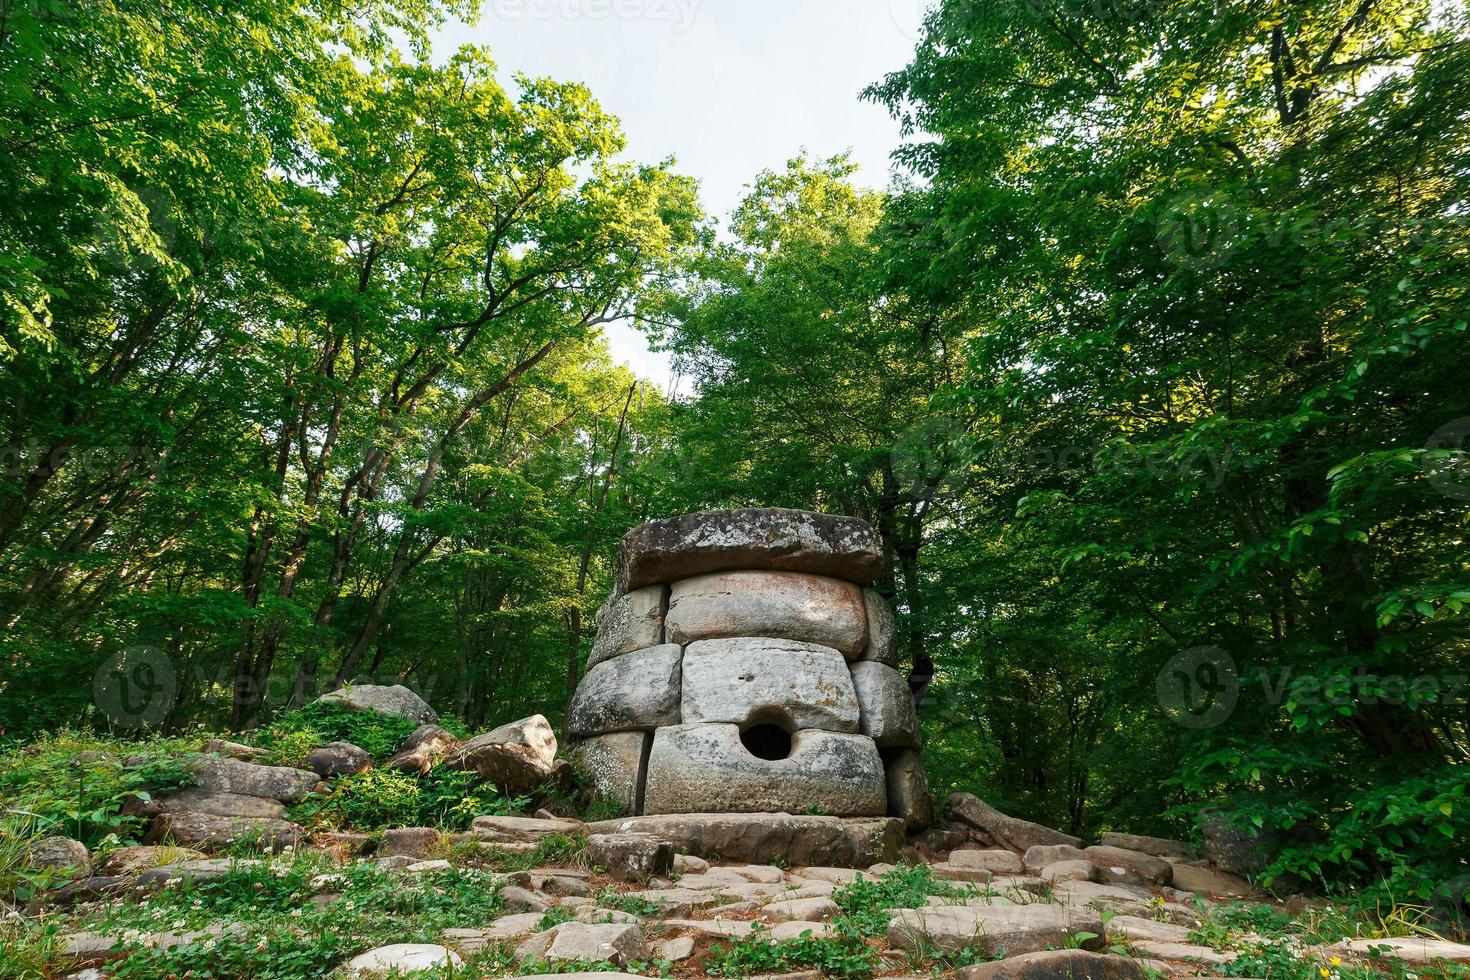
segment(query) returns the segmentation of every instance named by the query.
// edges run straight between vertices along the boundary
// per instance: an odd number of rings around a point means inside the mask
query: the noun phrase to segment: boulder
[[[1116,884],[1098,883],[1077,880],[1057,882],[1052,885],[1053,898],[1064,904],[1074,906],[1092,906],[1111,909],[1128,914],[1148,915],[1153,911],[1155,898],[1152,892],[1142,887]]]
[[[172,843],[194,848],[208,853],[244,843],[276,850],[299,843],[304,833],[301,827],[281,819],[234,817],[191,811],[164,812],[154,818],[144,839],[144,844]]]
[[[976,850],[965,849],[952,852],[949,857],[949,863],[953,866],[983,869],[996,874],[1022,875],[1026,872],[1020,857],[1009,850],[1001,849]]]
[[[503,916],[494,920],[484,929],[446,929],[443,934],[445,938],[463,952],[474,953],[493,943],[522,938],[538,931],[544,913],[526,912]]]
[[[444,764],[476,774],[480,780],[493,783],[508,795],[517,795],[539,787],[552,777],[556,767],[555,756],[557,744],[555,735],[545,717],[539,714],[500,727],[465,742]]]
[[[990,835],[995,842],[1022,854],[1036,845],[1066,845],[1077,847],[1082,843],[1080,839],[1050,828],[1006,815],[968,793],[951,793],[947,800],[947,807],[953,817]]]
[[[137,874],[134,884],[139,889],[157,887],[175,882],[197,883],[218,880],[249,863],[230,859],[190,859],[144,869]]]
[[[1137,960],[1125,956],[1097,953],[1079,949],[1059,949],[1024,954],[997,961],[964,967],[957,971],[958,980],[1143,980],[1150,975]]]
[[[876,747],[867,737],[814,730],[800,731],[790,738],[790,754],[784,758],[758,758],[744,747],[740,728],[733,724],[688,724],[656,731],[648,764],[644,808],[648,814],[728,812],[801,812],[817,806],[839,816],[870,816],[886,814],[885,772]]]
[[[368,769],[372,763],[371,755],[361,748],[348,742],[332,742],[313,750],[306,758],[306,766],[323,778],[354,774]]]
[[[809,897],[779,900],[771,902],[763,907],[760,917],[763,921],[771,923],[798,922],[809,923],[826,921],[841,913],[841,908],[828,897]]]
[[[868,523],[854,518],[775,508],[706,511],[646,524],[627,533],[621,542],[618,566],[618,590],[621,594],[654,582],[672,582],[712,572],[746,569],[789,571],[828,576],[863,585],[870,584],[878,574],[883,555],[881,539]]]
[[[1122,883],[1134,884],[1139,882],[1125,880],[1126,876],[1118,873],[1115,869],[1121,868],[1139,877],[1144,882],[1162,886],[1172,883],[1172,867],[1169,862],[1151,855],[1109,846],[1091,846],[1084,849],[1084,857],[1098,867],[1105,881],[1110,872]]]
[[[383,830],[383,845],[377,853],[384,857],[404,856],[418,860],[427,860],[439,853],[442,840],[441,832],[437,828],[419,827],[406,827]]]
[[[643,766],[647,751],[651,748],[652,734],[647,732],[620,732],[590,738],[580,743],[575,750],[583,769],[595,790],[604,798],[616,801],[625,815],[634,815],[642,810]]]
[[[1123,833],[1109,832],[1101,835],[1100,843],[1104,845],[1147,854],[1173,861],[1188,861],[1198,857],[1193,847],[1186,843],[1168,839]]]
[[[639,925],[624,923],[593,924],[564,922],[521,943],[516,952],[521,958],[552,962],[581,962],[594,963],[609,962],[626,966],[630,961],[645,962],[652,957]]]
[[[879,862],[894,862],[905,840],[902,822],[893,818],[845,819],[829,816],[779,814],[693,813],[676,815],[632,817],[587,825],[589,833],[646,833],[672,844],[676,851],[709,860],[742,861],[767,865],[778,858],[794,866],[865,868]]]
[[[86,846],[76,840],[61,836],[48,836],[32,841],[27,848],[27,865],[35,871],[49,871],[72,878],[84,878],[91,875],[92,863]]]
[[[1403,938],[1361,939],[1347,940],[1320,951],[1330,956],[1371,958],[1378,957],[1410,963],[1429,964],[1438,962],[1449,963],[1470,963],[1470,946],[1446,940],[1420,937]]]
[[[860,709],[849,668],[841,653],[831,648],[792,640],[757,638],[705,640],[691,644],[684,653],[681,716],[684,724],[717,723],[745,724],[754,720],[779,720],[789,729],[821,729],[852,734],[859,730]],[[655,738],[655,751],[662,731]]]
[[[211,756],[203,756],[186,761],[184,768],[194,779],[198,790],[275,800],[285,803],[297,802],[306,797],[321,780],[316,773],[294,768],[266,766]]]
[[[604,833],[588,835],[587,840],[587,859],[595,866],[603,868],[615,880],[627,882],[645,882],[652,877],[667,875],[673,868],[674,849],[671,844],[652,835],[636,833]]]
[[[668,643],[689,644],[702,640],[742,637],[764,637],[814,643],[837,650],[853,658],[865,648],[867,637],[866,614],[859,586],[833,578],[790,572],[754,571],[716,572],[673,583],[664,627]]]
[[[647,730],[680,723],[680,679],[683,650],[674,643],[634,651],[602,662],[591,668],[578,686],[568,711],[568,729],[572,735],[582,737],[634,730]]]
[[[909,831],[923,830],[931,820],[932,800],[925,772],[918,751],[906,748],[883,751],[888,816],[901,818]]]
[[[859,659],[865,662],[875,662],[894,667],[898,665],[896,619],[892,604],[873,588],[864,589],[864,602],[868,636],[866,645]]]
[[[209,739],[203,745],[200,750],[206,754],[213,754],[242,761],[253,762],[265,759],[270,754],[267,750],[223,739]]]
[[[119,875],[95,876],[72,880],[46,894],[43,900],[49,905],[64,905],[79,902],[88,902],[101,900],[120,895],[128,889],[133,880],[130,876]]]
[[[138,807],[140,815],[154,815],[165,812],[198,812],[222,816],[273,819],[284,819],[286,806],[277,800],[261,797],[211,791],[199,788],[189,788],[161,795],[148,804]]]
[[[549,836],[556,835],[571,836],[582,832],[588,826],[579,821],[566,819],[549,819],[528,817],[487,815],[473,818],[471,832],[476,839],[484,843],[498,844],[507,843],[535,843]]]
[[[131,876],[156,867],[185,861],[204,860],[204,853],[185,848],[141,845],[120,848],[110,853],[99,869],[99,873],[105,876]]]
[[[1085,948],[1098,949],[1104,945],[1104,927],[1099,913],[1092,909],[1035,904],[1031,905],[949,906],[898,910],[890,920],[888,934],[890,944],[909,951],[956,952],[967,949],[988,955],[1003,954],[1008,957],[1050,949],[1065,948],[1075,941]],[[1091,938],[1078,938],[1085,933],[1092,934]]]
[[[1028,872],[1035,873],[1045,867],[1061,861],[1087,861],[1084,851],[1078,847],[1070,845],[1034,845],[1026,850],[1023,856],[1023,864]]]
[[[1067,881],[1096,881],[1098,876],[1097,869],[1090,861],[1082,860],[1064,860],[1048,864],[1041,869],[1040,877],[1043,882],[1050,884]]]
[[[457,750],[462,745],[458,738],[440,726],[432,724],[425,724],[419,726],[383,765],[409,775],[422,775],[427,773],[443,759]]]
[[[1218,871],[1192,865],[1175,863],[1172,870],[1172,883],[1174,887],[1182,890],[1216,897],[1247,898],[1257,894],[1256,890],[1243,878]]]
[[[921,738],[912,692],[903,676],[893,668],[879,662],[863,662],[852,665],[851,676],[860,708],[860,731],[873,739],[880,748],[920,748]]]
[[[1241,828],[1234,825],[1223,811],[1208,808],[1199,814],[1198,820],[1207,856],[1218,869],[1234,875],[1247,876],[1259,874],[1271,863],[1271,853],[1279,841],[1274,834]]]
[[[351,685],[321,696],[315,703],[338,704],[356,711],[370,711],[385,715],[406,718],[419,723],[435,723],[439,720],[436,712],[421,698],[408,688],[401,685],[384,686],[374,685]]]
[[[442,945],[432,944],[394,944],[373,949],[352,958],[344,967],[348,975],[393,975],[429,971],[441,971],[447,967],[459,967],[463,963],[459,956]]]
[[[658,646],[664,643],[664,619],[667,602],[667,586],[655,585],[612,596],[596,614],[596,637],[586,665],[588,670],[605,661],[638,650]]]

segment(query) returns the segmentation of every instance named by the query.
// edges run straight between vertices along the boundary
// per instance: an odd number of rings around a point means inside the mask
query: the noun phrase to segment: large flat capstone
[[[859,731],[859,702],[845,658],[837,650],[813,644],[781,639],[743,638],[701,641],[690,645],[684,652],[681,714],[683,723],[745,723],[755,719],[784,718],[793,729],[818,729],[851,733]]]
[[[700,512],[646,524],[627,533],[621,541],[617,592],[626,593],[652,583],[672,582],[712,572],[746,569],[790,571],[829,576],[867,586],[876,578],[882,559],[882,542],[871,526],[859,519],[776,508]]]
[[[794,866],[866,868],[876,863],[895,861],[906,841],[902,821],[888,818],[846,818],[784,813],[690,813],[674,815],[653,815],[598,822],[587,826],[588,834],[643,833],[671,843],[681,853],[712,860],[766,865],[779,858]]]
[[[701,640],[731,637],[769,637],[817,643],[855,658],[864,649],[867,638],[866,614],[861,589],[852,583],[829,577],[790,572],[734,571],[703,575],[672,584],[666,620],[666,636],[670,643],[688,644]]]
[[[790,756],[774,759],[758,758],[742,743],[740,726],[733,724],[689,724],[657,730],[648,764],[644,809],[649,814],[729,812],[801,812],[817,806],[838,816],[874,816],[886,814],[885,773],[875,744],[867,737],[819,730],[802,730],[791,736]]]
[[[666,644],[625,654],[600,663],[591,669],[576,690],[568,715],[569,731],[576,736],[588,736],[620,731],[645,730],[680,723],[680,674],[683,651],[677,644]]]

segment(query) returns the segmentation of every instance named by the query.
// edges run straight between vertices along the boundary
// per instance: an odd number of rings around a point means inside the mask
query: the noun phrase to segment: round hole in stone
[[[767,721],[762,721],[750,725],[742,730],[740,736],[742,744],[751,754],[760,759],[770,761],[779,761],[790,757],[793,746],[791,733],[781,726]]]

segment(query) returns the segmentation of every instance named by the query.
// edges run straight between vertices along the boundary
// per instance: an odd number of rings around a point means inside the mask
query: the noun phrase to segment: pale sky
[[[628,139],[628,158],[647,162],[675,156],[678,170],[700,180],[705,210],[723,218],[739,202],[743,189],[762,169],[779,168],[804,149],[815,158],[849,151],[860,166],[859,182],[880,188],[888,185],[889,155],[900,143],[897,126],[884,109],[858,99],[863,87],[908,63],[925,0],[487,0],[477,26],[455,24],[439,32],[434,51],[441,58],[465,42],[489,45],[507,83],[515,71],[585,83],[605,109],[619,116]],[[666,387],[672,376],[665,356],[649,351],[641,334],[627,326],[608,330],[613,355],[647,379]]]

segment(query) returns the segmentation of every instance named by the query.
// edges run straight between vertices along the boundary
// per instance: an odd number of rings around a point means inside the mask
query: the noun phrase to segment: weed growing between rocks
[[[860,877],[835,891],[831,898],[844,912],[835,922],[839,929],[847,929],[857,936],[876,937],[886,934],[891,909],[923,907],[930,896],[959,896],[971,894],[971,890],[937,878],[928,865],[904,866],[894,869],[877,878]]]
[[[745,977],[761,974],[776,974],[806,970],[817,970],[828,977],[864,980],[874,974],[878,964],[877,951],[853,936],[817,937],[809,931],[794,939],[772,941],[768,929],[758,928],[737,942],[730,944],[716,944],[705,966],[708,975],[725,977]]]
[[[507,815],[523,811],[529,803],[529,798],[506,798],[490,783],[477,783],[473,773],[438,767],[421,776],[406,775],[393,769],[379,768],[337,778],[330,795],[314,795],[291,807],[289,818],[312,831],[333,830],[370,831],[385,827],[412,826],[436,827],[446,830],[466,830],[477,815]]]

